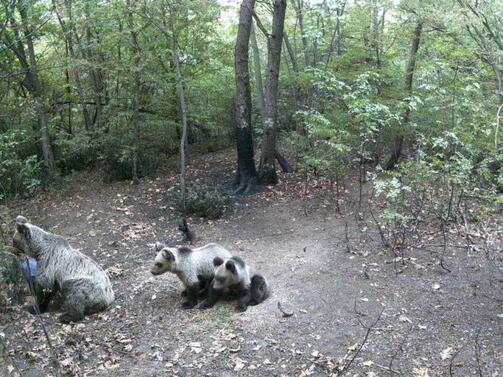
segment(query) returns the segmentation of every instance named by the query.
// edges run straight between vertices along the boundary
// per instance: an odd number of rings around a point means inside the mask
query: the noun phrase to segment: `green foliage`
[[[132,179],[133,163],[133,149],[127,141],[128,137],[117,133],[113,133],[101,138],[101,142],[99,152],[99,159],[102,160],[109,179],[115,181],[127,180]],[[146,142],[144,139],[140,145],[138,157],[138,174],[139,178],[153,174],[161,164],[165,161],[166,155],[158,149],[156,144]]]
[[[232,199],[224,193],[220,191],[218,187],[199,183],[192,183],[187,185],[186,200],[186,208],[187,214],[191,214],[210,219],[217,219],[223,216],[224,213],[232,207]],[[183,206],[181,192],[177,198],[178,207],[182,212]]]
[[[70,135],[58,138],[55,143],[57,156],[57,163],[63,175],[69,174],[74,171],[80,171],[85,169],[97,161],[99,154],[99,144],[91,137],[93,136],[86,133],[80,133],[75,135]]]
[[[27,132],[19,131],[0,134],[0,201],[6,198],[19,196],[24,197],[33,195],[42,182],[42,165],[36,155],[27,155],[22,153],[28,149],[25,144],[32,142],[31,140],[27,140]]]

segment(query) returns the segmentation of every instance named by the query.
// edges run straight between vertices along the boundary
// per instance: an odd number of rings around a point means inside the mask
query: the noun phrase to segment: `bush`
[[[197,183],[193,183],[188,185],[187,184],[186,201],[186,208],[187,214],[191,214],[210,219],[217,219],[223,216],[226,210],[230,208],[232,204],[231,198],[227,195],[223,193],[215,186]],[[178,208],[183,211],[183,205],[181,195],[180,193],[177,199]]]
[[[130,144],[118,136],[108,136],[102,144],[100,154],[100,159],[104,161],[107,174],[110,180],[117,181],[128,180],[132,179],[133,159],[133,149]],[[152,147],[145,143],[142,143],[139,148],[138,159],[138,177],[140,178],[154,173],[161,164],[164,157],[164,155],[152,152]]]
[[[11,254],[2,251],[2,246],[0,246],[0,311],[4,311],[9,304],[21,302],[26,289],[26,284],[20,266],[16,257]]]
[[[70,135],[68,137],[62,138],[58,138],[55,143],[56,156],[57,164],[60,169],[62,174],[65,175],[72,173],[74,171],[80,171],[86,169],[98,160],[99,154],[99,146],[92,136],[86,133],[80,133],[82,134]]]
[[[26,155],[22,152],[28,150],[25,144],[32,142],[24,131],[14,131],[16,132],[0,134],[0,202],[8,197],[16,197],[20,196],[24,197],[32,195],[41,184],[41,179],[43,170],[42,165],[36,155]]]

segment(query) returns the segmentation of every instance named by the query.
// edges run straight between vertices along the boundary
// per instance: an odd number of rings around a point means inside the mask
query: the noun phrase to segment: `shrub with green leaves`
[[[0,134],[0,202],[6,198],[11,197],[25,197],[33,195],[36,190],[41,184],[41,179],[43,170],[42,165],[36,155],[25,155],[24,152],[30,149],[25,144],[31,142],[24,131],[16,131],[14,132]]]
[[[97,161],[99,154],[99,145],[93,137],[87,133],[78,133],[76,134],[58,138],[55,143],[57,155],[57,163],[63,175],[78,171],[84,170]]]
[[[230,197],[224,193],[216,186],[198,183],[192,183],[187,185],[186,194],[186,213],[210,219],[218,219],[231,207],[232,201]],[[183,210],[183,205],[181,196],[181,192],[177,199],[178,206],[180,210]]]

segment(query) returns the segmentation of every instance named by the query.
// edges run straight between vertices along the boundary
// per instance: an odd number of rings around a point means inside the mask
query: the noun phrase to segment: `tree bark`
[[[103,73],[100,66],[102,62],[98,54],[94,54],[92,47],[94,42],[93,42],[91,26],[92,25],[91,14],[91,7],[90,0],[85,0],[84,10],[86,22],[85,32],[86,42],[86,46],[84,49],[87,59],[93,67],[90,70],[90,74],[94,91],[95,103],[95,112],[92,120],[92,124],[101,129],[101,124],[103,109],[103,102],[105,87],[103,81]],[[80,41],[78,41],[79,45]]]
[[[413,79],[420,42],[423,25],[423,21],[419,20],[416,25],[413,35],[410,53],[405,73],[405,79],[406,107],[401,122],[401,127],[406,127],[410,119],[410,108],[409,104],[412,93],[412,89]],[[391,155],[384,167],[385,170],[392,170],[400,158],[402,152],[404,141],[404,136],[400,129],[398,131],[393,144]]]
[[[252,14],[255,4],[255,0],[243,0],[240,9],[238,31],[235,48],[235,82],[236,86],[235,105],[235,124],[237,136],[237,150],[236,193],[247,194],[254,188],[256,181],[256,170],[253,151],[253,144],[251,124],[251,96],[248,57],[250,36],[252,24]]]
[[[138,170],[139,166],[139,148],[140,136],[139,113],[139,97],[141,93],[141,79],[140,77],[141,53],[138,41],[138,33],[135,28],[133,16],[132,1],[128,0],[126,2],[128,14],[128,24],[131,38],[133,59],[132,69],[134,86],[133,85],[132,107],[133,113],[131,122],[133,130],[133,140],[132,171],[132,179],[135,184],[139,184]]]
[[[47,169],[50,174],[56,174],[56,169],[48,128],[48,118],[44,103],[42,88],[40,84],[38,73],[38,69],[34,47],[32,38],[33,34],[29,24],[28,15],[27,2],[18,2],[17,6],[21,19],[23,35],[27,48],[28,58],[26,55],[23,44],[19,35],[19,29],[13,17],[11,22],[16,32],[16,36],[18,49],[17,54],[25,62],[19,62],[28,68],[26,75],[25,85],[34,98],[35,110],[37,115],[41,139],[41,144],[44,161]]]
[[[281,59],[281,53],[283,38],[283,33],[286,9],[287,4],[285,0],[274,0],[274,11],[272,25],[272,32],[268,39],[268,74],[266,86],[265,97],[264,129],[260,162],[258,176],[259,183],[264,184],[276,184],[278,181],[275,165],[276,151],[276,128],[278,107],[277,103],[280,65]]]

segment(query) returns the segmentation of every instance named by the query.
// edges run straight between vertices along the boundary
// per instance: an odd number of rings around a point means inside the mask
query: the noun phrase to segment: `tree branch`
[[[255,11],[253,11],[252,14],[253,18],[254,18],[258,28],[260,29],[267,39],[271,38],[270,37],[270,34],[268,33],[266,28],[263,25],[257,15]]]

